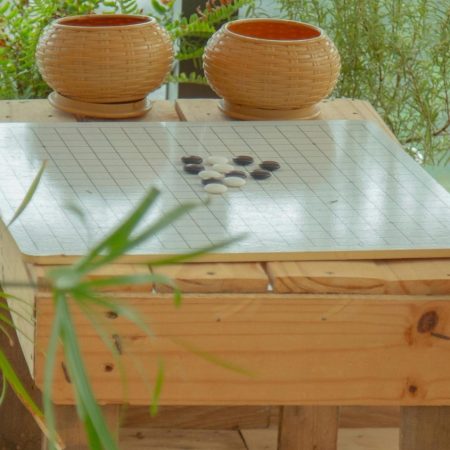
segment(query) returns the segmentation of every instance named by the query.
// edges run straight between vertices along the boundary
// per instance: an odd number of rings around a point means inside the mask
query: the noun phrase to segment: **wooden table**
[[[156,374],[157,355],[165,356],[166,380],[161,401],[162,405],[224,405],[281,406],[279,450],[336,450],[339,409],[341,405],[401,405],[401,450],[447,450],[450,446],[450,409],[445,405],[450,405],[450,361],[448,357],[450,329],[450,261],[446,259],[413,260],[319,261],[253,263],[192,263],[157,270],[174,278],[185,294],[183,308],[177,311],[169,300],[171,293],[161,286],[130,286],[115,293],[126,300],[150,320],[157,337],[150,347],[144,335],[119,317],[109,317],[119,339],[123,362],[129,367],[127,404],[144,405],[149,403],[148,389],[131,361],[138,354],[145,373]],[[79,338],[97,397],[112,424],[117,427],[123,395],[118,372],[109,354],[92,335],[92,331],[80,315],[76,315]],[[42,386],[44,356],[52,313],[51,294],[43,289],[35,292],[23,288],[11,292],[29,300],[22,312],[31,317],[36,310],[36,329],[16,319],[19,326],[27,326],[32,342],[22,339],[20,343],[30,372],[38,387]],[[216,100],[180,100],[175,103],[158,100],[143,121],[204,121],[227,120],[217,108]],[[49,122],[76,121],[74,117],[54,110],[46,101],[0,101],[0,121],[23,122]],[[2,227],[0,246],[1,280],[42,280],[48,267],[24,263],[14,243]],[[323,103],[320,119],[372,119],[392,134],[370,105],[362,101],[340,99]],[[185,342],[251,369],[265,368],[254,376],[244,376],[206,362],[179,344]],[[61,407],[58,415],[63,435],[73,450],[83,448],[83,438],[75,419],[73,406]],[[65,373],[63,361],[59,360],[56,375],[55,403],[72,406],[71,384]],[[146,266],[117,264],[95,275],[100,277],[114,274],[149,271]]]

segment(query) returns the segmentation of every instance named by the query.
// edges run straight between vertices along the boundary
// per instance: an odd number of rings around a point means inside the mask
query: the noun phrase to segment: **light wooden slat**
[[[450,259],[436,259],[435,260],[363,261],[313,261],[291,262],[268,262],[267,269],[275,292],[320,293],[354,293],[377,294],[400,294],[431,295],[450,294]]]
[[[174,265],[162,267],[156,267],[152,270],[157,274],[167,276],[176,282],[177,286],[184,292],[196,292],[201,293],[212,292],[227,292],[231,293],[242,292],[252,293],[261,292],[267,292],[269,281],[268,277],[261,264],[257,263],[214,263],[206,264],[200,263],[198,264],[188,264]],[[156,288],[158,292],[171,292],[172,290],[168,285],[157,285]]]
[[[55,415],[57,423],[57,427],[58,433],[63,443],[66,445],[65,450],[89,450],[83,424],[78,417],[75,406],[57,406],[55,409]],[[102,406],[102,412],[105,418],[107,424],[116,439],[118,438],[119,432],[120,406],[116,405]],[[47,444],[44,439],[42,447],[43,450],[47,450]]]
[[[61,111],[59,111],[52,107],[46,99],[40,100],[12,100],[0,101],[0,122],[75,122],[76,120],[75,116]]]
[[[448,450],[450,447],[450,407],[444,406],[437,406],[435,407],[402,407],[401,412],[400,443],[400,450]]]
[[[122,276],[145,275],[150,275],[150,271],[147,265],[129,264],[113,264],[99,268],[86,277],[90,280],[100,280],[108,278]],[[149,282],[137,284],[136,283],[107,286],[101,289],[110,292],[146,292],[151,293],[153,287],[153,283],[149,281]],[[56,268],[58,266],[52,266],[40,265],[38,266],[34,266],[38,285],[44,287],[48,285],[48,271]]]
[[[384,131],[394,139],[396,139],[392,132],[371,105],[367,102],[362,100],[348,99],[335,99],[331,100],[325,100],[320,104],[321,112],[318,119],[323,120],[367,120],[376,122]],[[219,121],[230,120],[218,107],[219,100],[213,99],[178,99],[176,102],[176,109],[182,121]]]
[[[188,430],[155,429],[149,430],[137,428],[126,428],[121,431],[121,448],[125,450],[147,450],[151,449],[160,450],[186,450],[190,449],[195,450],[248,450],[245,446],[240,434],[236,431]]]
[[[270,419],[270,407],[266,406],[239,406],[235,407],[211,406],[162,406],[155,417],[150,417],[149,411],[148,407],[134,406],[125,410],[122,425],[124,427],[145,428],[200,429],[208,429],[219,430],[251,428],[268,428]]]
[[[275,406],[239,406],[235,407],[211,406],[161,406],[156,417],[150,417],[148,407],[135,406],[126,409],[123,416],[122,425],[126,427],[155,428],[200,429],[215,429],[219,430],[234,429],[255,429],[273,427],[278,428],[279,416],[278,412],[280,408]],[[339,427],[344,428],[398,428],[400,421],[400,407],[386,406],[365,407],[345,406],[340,408]]]
[[[20,330],[18,334],[18,340],[31,375],[33,376],[34,372],[34,347],[35,327],[34,318],[35,292],[32,286],[34,281],[33,276],[32,269],[24,263],[22,255],[10,233],[0,219],[0,288],[8,294],[16,297],[21,300],[16,300],[11,298],[6,299],[12,313],[11,315],[16,328]]]
[[[340,406],[339,423],[339,428],[399,428],[400,424],[400,408],[397,406]],[[271,406],[270,422],[269,427],[278,428],[279,420],[279,407]]]
[[[337,450],[338,420],[338,407],[330,406],[283,406],[281,412],[280,423],[278,437],[278,450]]]
[[[340,429],[338,435],[338,450],[398,450],[398,441],[399,431],[395,428],[381,428],[377,429]],[[241,430],[248,450],[277,450],[277,431],[273,429],[262,430],[258,429],[254,430]],[[430,450],[425,448],[422,450]]]
[[[120,337],[123,363],[128,372],[128,403],[133,404],[148,404],[151,395],[141,377],[142,372],[147,374],[151,382],[157,371],[158,357],[163,355],[165,363],[165,386],[161,399],[162,405],[392,405],[436,405],[450,403],[450,361],[448,357],[448,341],[439,337],[450,335],[450,297],[404,296],[339,296],[258,294],[214,295],[185,295],[182,309],[174,308],[169,295],[139,297],[135,294],[126,300],[153,329],[156,337],[150,342],[145,335],[119,316],[114,321],[114,333]],[[105,403],[112,403],[122,400],[122,386],[118,369],[106,370],[111,357],[84,317],[75,310],[75,320],[89,373],[99,400]],[[41,387],[45,348],[48,338],[52,313],[52,303],[49,297],[41,296],[38,300],[36,383]],[[63,370],[56,371],[55,402],[72,403],[71,385],[65,380]],[[205,352],[245,370],[244,374],[225,369],[199,356]],[[135,361],[139,361],[140,371],[135,368]]]
[[[344,406],[340,408],[340,417],[339,424],[340,428],[399,428],[400,420],[400,408],[393,406],[384,407],[382,406],[375,407],[367,406],[363,407],[353,406]]]
[[[58,110],[49,104],[45,98],[40,100],[12,100],[0,101],[0,122],[63,122],[88,121],[98,121],[91,118],[81,118]],[[156,121],[178,121],[179,119],[174,103],[166,100],[154,100],[152,108],[149,113],[142,117],[131,119],[133,121],[141,121],[145,122]]]
[[[325,100],[321,105],[321,112],[318,119],[325,120],[366,120],[375,122],[391,137],[396,140],[395,136],[380,116],[369,102],[363,100],[344,98],[337,98],[339,99]]]

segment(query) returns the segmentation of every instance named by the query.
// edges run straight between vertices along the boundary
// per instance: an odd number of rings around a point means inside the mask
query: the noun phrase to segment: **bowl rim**
[[[154,17],[142,15],[122,14],[89,14],[87,15],[82,15],[66,16],[58,19],[53,22],[53,26],[66,29],[75,30],[109,30],[126,29],[132,27],[139,27],[156,23],[156,19]],[[85,19],[91,17],[100,18],[112,18],[110,17],[118,18],[139,19],[140,22],[120,25],[98,25],[94,26],[84,25],[74,25],[64,23],[67,21],[75,21]]]
[[[309,23],[293,20],[274,18],[245,18],[232,21],[227,23],[223,26],[225,31],[240,39],[247,40],[253,42],[261,42],[275,44],[284,44],[282,45],[290,44],[292,45],[304,42],[310,43],[320,39],[325,35],[324,31],[320,28]],[[237,23],[247,23],[249,22],[269,22],[288,23],[296,25],[303,25],[318,32],[320,34],[311,38],[301,39],[273,39],[254,37],[248,36],[232,31],[229,27]]]

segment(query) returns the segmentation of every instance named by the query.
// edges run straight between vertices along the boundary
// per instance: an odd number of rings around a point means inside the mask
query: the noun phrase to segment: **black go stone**
[[[244,166],[251,165],[254,161],[254,159],[250,156],[245,155],[241,155],[233,158],[233,162],[237,165]]]
[[[259,165],[262,169],[266,170],[271,171],[271,172],[279,169],[280,168],[280,164],[278,162],[274,161],[264,161]]]
[[[188,164],[184,166],[184,171],[190,174],[197,174],[202,171],[206,169],[205,168],[203,165],[199,164]]]
[[[270,171],[257,169],[253,171],[249,174],[255,179],[258,180],[263,180],[268,178],[271,177],[271,173],[269,172]]]
[[[191,156],[183,156],[181,159],[181,161],[185,164],[200,164],[204,161],[203,160],[200,156],[193,155],[189,155]]]
[[[237,177],[245,179],[247,178],[247,174],[245,172],[238,170],[232,170],[232,171],[227,173],[225,176],[226,177]]]
[[[222,184],[222,181],[216,178],[207,178],[209,179],[204,179],[202,180],[202,184],[206,186],[206,185],[211,184]]]

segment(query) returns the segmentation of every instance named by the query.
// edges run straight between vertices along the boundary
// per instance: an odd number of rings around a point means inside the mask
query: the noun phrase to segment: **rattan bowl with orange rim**
[[[223,100],[221,107],[230,117],[253,120],[278,119],[305,119],[317,117],[320,112],[318,103],[329,95],[335,86],[340,72],[340,56],[335,46],[322,30],[310,24],[280,19],[243,19],[227,23],[211,37],[206,47],[203,59],[205,75],[211,87]]]
[[[65,111],[81,115],[106,118],[123,118],[139,116],[147,112],[150,107],[147,95],[163,83],[171,69],[173,61],[173,52],[172,41],[166,30],[159,25],[154,18],[137,15],[94,15],[66,17],[55,21],[44,31],[38,44],[36,55],[37,65],[44,79],[55,91],[48,98],[54,106]]]

